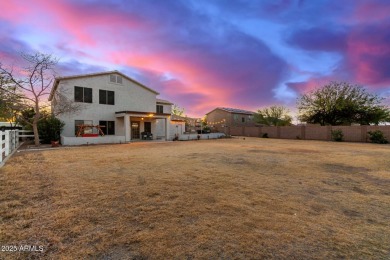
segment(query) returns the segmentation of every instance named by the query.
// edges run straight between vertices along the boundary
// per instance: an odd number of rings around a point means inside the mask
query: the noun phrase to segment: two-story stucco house
[[[206,114],[208,124],[216,130],[223,131],[223,127],[240,126],[255,126],[254,117],[255,112],[240,109],[221,107],[217,107],[211,111]]]
[[[152,133],[148,137],[155,139],[172,140],[176,134],[181,135],[184,131],[184,122],[179,120],[171,120],[171,109],[172,103],[165,100],[157,99],[158,92],[117,71],[107,72],[61,77],[55,79],[49,98],[52,103],[52,110],[55,111],[61,101],[56,99],[56,92],[59,92],[69,100],[71,100],[79,104],[81,108],[77,112],[70,114],[62,114],[57,117],[66,124],[61,134],[61,141],[63,145],[71,145],[101,143],[123,143],[132,141],[142,139],[141,133]],[[76,136],[81,125],[99,125],[105,136],[94,136],[93,133],[98,133],[98,128],[85,128],[82,133],[90,133],[93,135]]]

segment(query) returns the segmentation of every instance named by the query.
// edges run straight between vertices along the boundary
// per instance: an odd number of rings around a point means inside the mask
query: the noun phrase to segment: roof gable
[[[126,79],[147,90],[158,95],[160,94],[156,91],[131,78],[124,74],[120,72],[115,70],[116,71],[111,71],[95,73],[84,74],[59,77],[55,78],[50,94],[49,99],[49,101],[51,101],[53,97],[55,92],[57,89],[60,82],[60,81],[65,80],[81,78],[92,77],[115,74],[119,75]]]

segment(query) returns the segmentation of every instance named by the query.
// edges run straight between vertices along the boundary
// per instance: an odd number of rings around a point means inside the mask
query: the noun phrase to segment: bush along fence
[[[372,133],[380,131],[386,140],[390,141],[390,125],[382,126],[370,126],[366,125],[352,126],[328,126],[306,125],[301,126],[266,126],[254,127],[236,126],[227,128],[227,134],[235,136],[260,137],[264,137],[284,139],[320,140],[327,141],[334,141],[335,132],[340,134],[337,136],[343,136],[341,141],[354,142],[372,142]]]
[[[2,166],[2,165],[5,160],[12,152],[18,148],[19,144],[19,130],[7,130],[5,131],[0,131],[0,145],[0,166]]]

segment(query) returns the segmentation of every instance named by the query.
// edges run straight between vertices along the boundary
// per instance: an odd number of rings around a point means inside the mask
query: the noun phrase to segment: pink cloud
[[[335,77],[327,76],[322,76],[317,77],[312,77],[305,81],[297,82],[290,82],[286,83],[287,86],[295,90],[300,94],[307,93],[319,88],[332,81],[336,81],[339,80]]]
[[[161,93],[161,97],[174,102],[180,106],[184,107],[186,114],[193,116],[203,116],[199,111],[209,111],[216,107],[229,104],[230,92],[222,89],[212,87],[212,82],[206,76],[207,73],[200,68],[194,68],[190,63],[186,63],[176,59],[166,57],[164,54],[157,54],[154,56],[141,55],[141,60],[145,63],[135,63],[139,58],[131,54],[131,58],[127,58],[126,52],[121,55],[115,53],[113,59],[121,65],[125,64],[138,70],[146,77],[141,82],[157,90]],[[165,79],[163,74],[167,71],[173,71],[176,78]],[[110,60],[110,54],[108,54],[106,60]],[[199,75],[206,75],[203,79]],[[123,59],[117,59],[120,55]],[[153,71],[149,70],[153,66]],[[137,64],[136,68],[133,64]]]
[[[384,24],[359,28],[355,28],[348,36],[348,46],[346,54],[346,68],[352,72],[357,82],[371,85],[375,87],[382,86],[390,83],[390,69],[389,65],[390,55],[390,47],[389,43],[390,35],[390,31],[388,30],[390,23],[384,23]]]
[[[28,3],[22,3],[24,2],[19,0],[11,1],[4,0],[2,1],[1,2],[1,7],[2,11],[0,13],[0,18],[5,20],[7,21],[11,21],[15,23],[20,23],[25,22],[25,20],[29,15],[31,12],[31,10]]]
[[[71,36],[69,42],[70,43],[86,46],[96,46],[98,40],[105,39],[113,36],[121,30],[131,30],[135,28],[140,29],[147,29],[147,22],[142,20],[135,13],[129,14],[116,9],[108,11],[107,6],[95,5],[85,5],[63,0],[50,1],[52,0],[44,0],[26,1],[17,0],[13,1],[2,1],[3,10],[11,10],[8,12],[0,12],[0,18],[13,23],[21,23],[29,20],[32,24],[37,26],[45,31],[58,34],[66,34]],[[111,31],[111,35],[106,33]]]
[[[358,3],[356,8],[355,11],[350,18],[350,20],[359,23],[368,23],[366,22],[372,23],[381,22],[389,18],[390,8],[389,2],[387,0],[383,1],[364,1],[360,3]]]

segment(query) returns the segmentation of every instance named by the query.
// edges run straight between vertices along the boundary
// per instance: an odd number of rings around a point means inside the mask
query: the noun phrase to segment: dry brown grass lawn
[[[390,259],[390,145],[384,145],[248,138],[237,139],[164,143],[141,143],[94,146],[35,152],[19,152],[0,171],[0,245],[43,245],[44,253],[0,253],[0,258],[23,258],[35,256],[54,259],[96,258],[101,259],[165,259],[220,258],[229,259],[258,258],[321,259],[340,258],[363,259]]]

